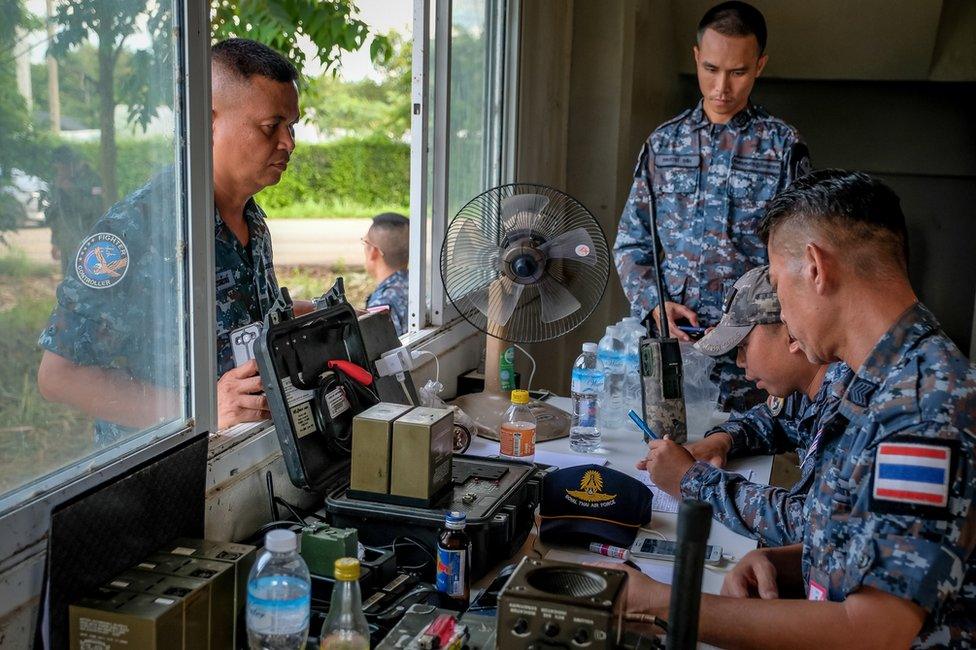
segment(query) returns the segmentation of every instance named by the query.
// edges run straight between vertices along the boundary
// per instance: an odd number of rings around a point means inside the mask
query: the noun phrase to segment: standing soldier
[[[68,146],[64,145],[54,150],[54,175],[47,194],[47,204],[44,211],[46,224],[51,230],[52,257],[60,262],[63,277],[69,276],[74,267],[74,253],[91,227],[102,214],[101,182],[97,173]]]
[[[746,270],[768,263],[765,249],[757,231],[764,204],[809,167],[808,151],[795,129],[749,101],[751,90],[766,64],[766,23],[760,11],[743,2],[725,2],[708,10],[699,24],[694,55],[702,99],[697,106],[656,128],[641,150],[629,199],[622,214],[614,247],[616,267],[633,314],[644,319],[651,313],[659,326],[661,320],[655,278],[663,272],[664,303],[672,334],[683,341],[690,338],[676,327],[683,319],[694,325],[715,326],[722,316],[723,295]],[[763,400],[763,393],[746,381],[732,353],[719,358],[712,375],[721,387],[719,404],[722,409],[741,411]],[[651,233],[650,210],[656,210],[657,233]],[[652,247],[657,240],[659,248],[658,268],[654,266]]]

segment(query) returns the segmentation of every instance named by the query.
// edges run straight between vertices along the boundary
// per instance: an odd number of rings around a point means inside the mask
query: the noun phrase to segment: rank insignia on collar
[[[778,416],[782,412],[785,402],[784,398],[774,396],[770,395],[767,400],[766,404],[771,413],[774,417]]]
[[[848,388],[847,395],[847,400],[857,406],[863,408],[867,407],[869,401],[874,391],[877,387],[874,383],[866,379],[859,377],[855,377]]]

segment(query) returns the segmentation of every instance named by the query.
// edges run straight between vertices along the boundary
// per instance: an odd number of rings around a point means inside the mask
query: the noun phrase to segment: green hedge
[[[357,139],[349,138],[321,144],[299,144],[284,175],[279,183],[264,190],[257,195],[258,202],[265,208],[280,208],[300,203],[351,204],[370,207],[405,206],[409,204],[409,144],[378,138]],[[172,141],[164,138],[118,141],[117,180],[120,197],[138,188],[174,158]],[[97,141],[67,143],[87,159],[97,172],[99,166],[99,145]]]
[[[300,202],[334,203],[343,202],[368,206],[409,205],[409,174],[410,156],[408,144],[379,138],[359,139],[350,138],[322,144],[299,144],[292,156],[288,169],[279,183],[260,192],[256,198],[261,205],[267,208],[278,208]]]

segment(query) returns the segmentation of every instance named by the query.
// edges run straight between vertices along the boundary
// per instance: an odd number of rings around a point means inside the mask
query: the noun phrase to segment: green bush
[[[278,208],[301,202],[328,204],[344,203],[376,207],[395,205],[404,206],[409,205],[409,177],[410,153],[408,144],[380,138],[353,139],[349,138],[328,143],[299,145],[293,155],[287,171],[278,184],[267,188],[255,197],[261,205],[267,208]]]
[[[410,158],[409,145],[379,137],[361,139],[351,138],[320,144],[299,144],[292,157],[288,169],[279,183],[264,190],[256,196],[257,202],[272,213],[282,213],[281,208],[308,206],[336,206],[343,215],[321,214],[316,216],[340,216],[366,214],[396,206],[409,206],[409,172]],[[118,140],[118,183],[120,197],[138,188],[173,159],[173,142],[165,138]],[[97,141],[67,143],[97,171],[99,167],[99,145]],[[55,145],[49,145],[48,151],[52,151]]]

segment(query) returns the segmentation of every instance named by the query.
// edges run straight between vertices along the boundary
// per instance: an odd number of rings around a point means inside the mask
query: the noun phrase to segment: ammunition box
[[[350,489],[359,492],[388,494],[390,490],[390,474],[391,452],[394,420],[410,411],[412,407],[403,405],[383,402],[375,405],[354,417],[352,427],[352,458],[350,474]]]
[[[178,599],[182,604],[183,628],[183,650],[206,650],[210,648],[231,648],[231,646],[221,645],[218,634],[211,643],[211,616],[219,616],[219,612],[211,612],[211,598],[212,592],[211,583],[201,579],[172,576],[162,576],[161,580],[149,587],[146,593],[155,596]]]
[[[415,501],[420,505],[428,505],[450,488],[452,476],[453,436],[453,410],[418,407],[397,419],[393,426],[393,444],[391,468],[390,494]]]
[[[69,606],[69,634],[71,650],[86,650],[90,648],[102,648],[109,650],[126,648],[152,650],[184,650],[183,605],[180,598],[137,593],[105,588],[100,588]]]

